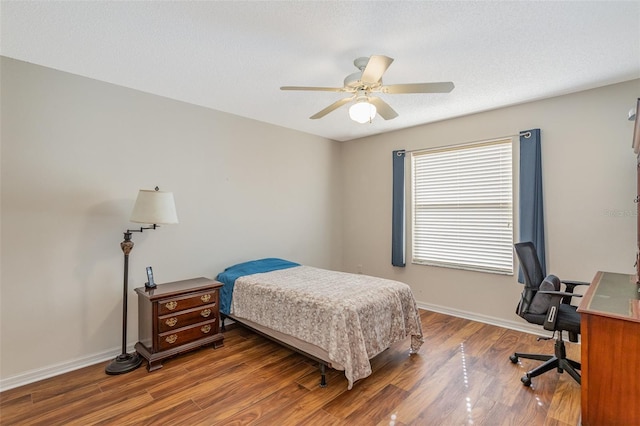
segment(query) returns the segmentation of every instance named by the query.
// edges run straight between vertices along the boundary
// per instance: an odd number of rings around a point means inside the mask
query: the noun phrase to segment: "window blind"
[[[512,194],[512,144],[510,139],[416,152],[412,153],[412,202],[413,206],[412,243],[412,262],[416,263],[509,274],[513,274],[513,217]]]

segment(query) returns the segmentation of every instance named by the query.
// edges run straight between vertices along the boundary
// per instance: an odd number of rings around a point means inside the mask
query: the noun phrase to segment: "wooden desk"
[[[605,272],[598,272],[594,278],[583,298],[578,309],[581,314],[581,372],[582,376],[581,393],[582,426],[614,425],[640,425],[640,296],[634,275]]]

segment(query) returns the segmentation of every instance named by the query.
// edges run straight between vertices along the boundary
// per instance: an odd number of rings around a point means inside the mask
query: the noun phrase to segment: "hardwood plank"
[[[442,365],[444,361],[436,359],[436,356],[427,356],[419,351],[418,353],[411,356],[407,356],[401,363],[396,364],[396,368],[400,371],[398,373],[391,382],[396,386],[407,391],[412,391],[422,380],[425,375],[435,371],[434,365]],[[389,366],[389,368],[393,368],[393,366]]]
[[[31,402],[31,398],[29,398],[29,404],[20,404],[17,406],[12,406],[2,409],[2,423],[6,422],[15,424],[24,422],[30,419],[36,418],[39,416],[47,416],[53,411],[61,407],[76,403],[77,406],[83,405],[85,399],[97,395],[103,394],[97,385],[88,385],[77,389],[73,389],[50,398],[36,402]]]
[[[215,387],[224,388],[238,381],[244,380],[251,372],[242,364],[238,364],[229,369],[225,370],[208,369],[211,374],[207,375],[197,375],[185,374],[179,381],[173,382],[164,382],[148,389],[149,394],[156,400],[178,400],[191,399],[201,394],[206,394],[212,391]]]
[[[106,363],[101,364],[97,364],[73,371],[64,374],[65,380],[61,381],[59,376],[46,379],[4,392],[0,393],[0,400],[4,401],[14,397],[29,394],[34,403],[38,402],[42,400],[62,394],[74,389],[88,385],[94,385],[98,384],[103,380],[107,380],[104,370]]]
[[[566,375],[563,375],[559,380],[554,393],[549,409],[549,414],[546,418],[556,420],[561,424],[571,424],[574,420],[574,414],[570,408],[580,404],[580,385]]]
[[[287,406],[305,396],[309,391],[303,387],[294,383],[291,383],[255,403],[240,411],[235,414],[228,416],[224,420],[225,425],[240,425],[255,424],[275,412],[275,417],[281,418],[282,414],[281,412],[282,408]],[[200,420],[200,423],[190,423],[194,426],[200,424],[205,426],[210,424],[210,418]],[[190,421],[195,421],[195,418],[191,418]]]
[[[390,384],[382,389],[372,397],[368,399],[366,404],[362,404],[345,419],[348,424],[355,424],[359,423],[366,424],[375,424],[382,420],[386,419],[390,421],[394,415],[394,410],[398,403],[406,398],[408,392]]]
[[[497,401],[495,396],[491,395],[484,396],[483,394],[472,406],[470,415],[467,418],[465,422],[458,424],[490,425],[496,424],[496,419],[501,419],[500,424],[508,424],[504,420],[507,413],[511,412],[511,408],[500,401]],[[535,423],[529,423],[532,425]]]
[[[365,401],[371,398],[382,390],[390,383],[396,383],[398,377],[402,376],[406,371],[406,363],[422,359],[419,354],[409,355],[410,338],[400,342],[373,358],[371,362],[373,374],[365,379],[359,381],[354,384],[354,388],[343,395],[339,398],[335,399],[324,406],[323,409],[334,417],[343,419],[347,417],[359,407],[360,401]],[[384,371],[384,375],[379,375],[375,373],[377,371]]]
[[[395,411],[397,420],[406,424],[410,424],[414,420],[421,414],[425,407],[431,405],[444,390],[452,377],[449,369],[441,368],[432,374],[424,375],[421,379],[412,389],[406,398],[396,406]],[[449,360],[447,364],[453,362],[457,366],[458,360]],[[454,380],[459,378],[457,373]]]
[[[163,374],[153,374],[156,372],[141,374],[139,379],[126,381],[127,380],[120,380],[104,381],[100,383],[99,387],[103,392],[116,391],[122,393],[126,392],[135,393],[167,383],[169,385],[185,376],[186,370],[179,368],[175,368],[173,369],[168,369],[163,371]]]
[[[30,394],[17,393],[13,393],[5,400],[3,397],[0,407],[0,423],[11,423],[13,424],[18,423],[19,420],[27,418],[30,414],[33,407],[32,399]]]
[[[336,369],[326,368],[325,373],[327,383],[327,387],[337,387],[347,389],[348,383],[343,371],[335,370]],[[313,371],[297,380],[297,383],[311,391],[320,387],[320,373],[317,369]],[[319,364],[312,360],[305,361],[310,365],[319,368]]]
[[[173,404],[168,404],[164,401],[155,400],[147,404],[143,410],[131,410],[123,411],[119,414],[115,416],[111,416],[96,423],[98,425],[102,425],[107,426],[116,424],[121,425],[133,424],[137,425],[160,424],[175,424],[181,422],[186,418],[199,410],[198,406],[190,399],[178,401]]]
[[[240,411],[248,407],[259,403],[266,398],[273,397],[273,394],[288,386],[298,378],[307,373],[314,368],[305,363],[298,363],[293,366],[277,372],[281,377],[269,377],[274,373],[260,372],[226,387],[223,396],[214,391],[206,395],[200,395],[193,399],[203,410],[189,419],[189,424],[200,425],[208,425],[220,422],[226,423],[227,419],[234,416]]]
[[[255,424],[268,426],[276,424],[296,425],[307,424],[306,422],[313,422],[314,413],[322,413],[328,419],[336,419],[321,408],[325,405],[325,404],[347,391],[347,381],[343,374],[335,370],[332,370],[327,373],[329,386],[322,388],[318,386],[317,376],[315,372],[306,376],[309,376],[313,374],[316,379],[315,384],[305,395],[287,405],[281,406],[279,410],[271,413],[256,421]],[[338,378],[342,378],[342,382],[336,383]]]
[[[319,410],[312,413],[303,419],[299,422],[294,422],[287,419],[282,423],[282,426],[296,426],[300,425],[311,426],[325,426],[329,425],[334,426],[353,426],[353,423],[349,423],[340,419],[335,418],[331,414],[326,412],[323,410]]]
[[[141,392],[137,394],[123,394],[111,392],[106,394],[102,393],[67,404],[58,405],[54,408],[44,413],[35,413],[24,420],[24,424],[63,425],[77,424],[82,425],[91,424],[110,417],[122,410],[130,411],[142,408],[147,404],[153,400],[146,392]]]
[[[241,379],[226,385],[224,395],[213,392],[205,394],[195,395],[194,400],[201,408],[215,406],[220,412],[227,411],[227,406],[240,406],[244,407],[260,400],[290,383],[294,382],[300,377],[317,369],[307,364],[299,361],[292,365],[285,361],[285,368],[281,363],[270,364],[253,371]],[[292,356],[293,360],[297,358],[297,354]]]
[[[114,416],[114,413],[122,413],[126,412],[130,413],[139,412],[148,407],[153,401],[147,392],[141,392],[136,394],[122,395],[120,393],[120,398],[114,399],[107,404],[99,403],[93,397],[93,404],[87,406],[88,410],[73,410],[69,411],[67,407],[59,412],[69,419],[61,422],[66,425],[92,425],[101,422],[109,423]]]
[[[470,374],[465,374],[463,365],[457,366],[453,363],[447,366],[458,368],[459,376],[457,381],[449,381],[436,398],[427,405],[416,418],[411,420],[413,423],[434,424],[470,424],[474,423],[474,414],[473,409],[478,400],[484,395],[491,394],[493,381],[491,376],[487,375],[483,372],[474,372]]]
[[[105,362],[0,393],[0,425],[27,424],[130,424],[225,425],[229,424],[272,425],[343,425],[364,424],[379,425],[470,424],[491,426],[504,424],[576,426],[580,415],[580,386],[567,375],[551,372],[535,378],[531,388],[521,385],[520,376],[540,362],[527,359],[513,365],[508,358],[514,352],[553,353],[553,341],[536,341],[536,336],[432,312],[420,310],[425,342],[418,353],[410,356],[408,339],[392,346],[372,360],[372,375],[355,383],[353,390],[348,390],[344,372],[328,369],[328,387],[320,389],[317,363],[239,326],[225,332],[225,345],[217,349],[205,348],[165,360],[162,369],[149,373],[143,368],[118,377],[104,374]],[[580,360],[580,345],[567,343],[567,353],[573,359]]]

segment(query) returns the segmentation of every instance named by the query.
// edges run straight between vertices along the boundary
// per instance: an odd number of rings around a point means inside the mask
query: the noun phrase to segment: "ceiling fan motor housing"
[[[358,71],[347,76],[344,80],[344,87],[354,89],[356,90],[363,86],[363,82],[361,80],[362,75],[362,71]]]
[[[365,69],[369,62],[370,58],[368,57],[358,57],[360,58],[356,58],[353,63],[354,63],[355,67],[362,71]]]
[[[360,57],[353,60],[354,66],[360,70],[347,76],[344,80],[344,87],[356,90],[364,90],[369,91],[382,85],[382,80],[372,85],[372,82],[362,82],[362,75],[370,61],[370,57]]]

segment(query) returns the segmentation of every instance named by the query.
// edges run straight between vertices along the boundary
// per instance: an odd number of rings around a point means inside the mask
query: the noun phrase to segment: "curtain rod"
[[[526,138],[530,138],[532,134],[529,130],[525,132],[523,132],[516,134],[508,135],[492,138],[478,140],[466,142],[458,144],[446,145],[449,146],[462,145],[489,141],[508,138],[524,136]],[[408,153],[416,152],[434,148],[433,146],[429,148],[423,148],[411,150],[399,150],[396,155],[400,156],[400,155]],[[436,147],[439,148],[445,148],[443,147]]]

